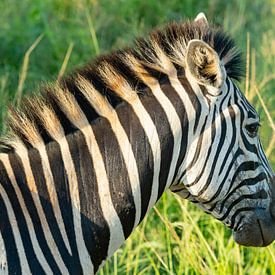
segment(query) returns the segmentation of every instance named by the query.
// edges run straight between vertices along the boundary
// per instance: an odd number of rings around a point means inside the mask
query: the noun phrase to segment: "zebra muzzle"
[[[254,217],[247,223],[242,226],[240,230],[234,232],[233,235],[235,240],[238,244],[246,246],[261,247],[267,246],[273,242],[275,238],[275,220],[271,218],[271,215],[265,211],[258,211],[255,217]]]
[[[233,233],[235,241],[241,245],[248,246],[253,246],[257,247],[262,246],[266,246],[272,243],[275,239],[275,178],[274,176],[270,183],[271,185],[271,200],[270,204],[269,209],[265,210],[266,209],[261,209],[257,210],[254,216],[250,218],[249,222],[244,223],[241,228]]]

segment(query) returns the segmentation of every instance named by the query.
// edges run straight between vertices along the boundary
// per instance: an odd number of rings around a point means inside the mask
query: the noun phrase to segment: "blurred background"
[[[261,134],[264,148],[275,170],[275,9],[275,0],[233,0],[229,1],[215,0],[115,0],[86,0],[0,0],[0,131],[6,131],[3,121],[9,104],[19,104],[23,95],[34,93],[42,83],[53,81],[75,68],[86,63],[96,56],[131,44],[136,36],[145,36],[153,27],[163,25],[169,22],[195,18],[198,13],[203,11],[211,22],[221,26],[233,36],[244,55],[246,62],[246,75],[240,85],[243,91],[259,112],[261,119]],[[275,274],[275,244],[265,248],[244,248],[235,244],[229,230],[194,206],[167,193],[119,251],[107,263],[98,274],[255,274]]]

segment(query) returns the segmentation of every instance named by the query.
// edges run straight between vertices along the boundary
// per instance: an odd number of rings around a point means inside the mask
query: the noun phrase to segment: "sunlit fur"
[[[198,23],[194,22],[185,22],[181,24],[173,23],[165,28],[152,32],[148,39],[137,39],[135,47],[116,52],[99,58],[89,65],[78,71],[71,77],[64,80],[64,84],[68,81],[77,83],[78,75],[91,70],[96,77],[108,80],[108,86],[116,92],[115,86],[126,95],[130,97],[132,93],[142,92],[136,89],[136,84],[138,84],[138,79],[132,79],[133,83],[128,83],[124,78],[119,63],[130,64],[134,63],[136,67],[131,66],[131,72],[124,72],[139,76],[144,75],[143,80],[147,83],[144,77],[148,74],[144,68],[151,68],[156,71],[169,75],[171,74],[172,62],[182,67],[185,67],[185,52],[188,42],[193,39],[199,39],[204,41],[216,50],[226,69],[228,77],[239,80],[243,73],[242,67],[241,56],[232,39],[219,29]],[[52,102],[57,100],[62,106],[70,103],[65,100],[59,100],[58,98],[60,91],[66,93],[67,87],[58,84],[41,90],[41,96],[28,99],[22,102],[21,107],[17,110],[13,109],[9,112],[8,123],[10,130],[8,138],[2,137],[2,146],[3,150],[13,146],[13,136],[17,136],[21,139],[31,144],[40,142],[41,138],[37,129],[37,124],[42,123],[46,130],[51,124],[53,129],[56,122],[55,118],[47,114],[47,109],[51,108]],[[118,71],[117,75],[113,70],[113,67]],[[94,106],[98,109],[97,102]],[[65,106],[66,110],[71,107]]]

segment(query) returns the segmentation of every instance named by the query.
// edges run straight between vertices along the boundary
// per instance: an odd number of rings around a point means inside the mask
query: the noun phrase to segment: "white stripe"
[[[54,179],[52,174],[50,165],[47,153],[44,145],[40,145],[35,148],[39,151],[41,158],[42,168],[44,173],[46,184],[52,207],[53,207],[54,214],[59,228],[62,236],[62,238],[69,253],[70,254],[72,255],[71,249],[69,243],[64,224],[62,216],[56,191]]]
[[[130,142],[126,133],[124,129],[121,124],[117,114],[115,110],[108,102],[91,84],[91,83],[84,79],[80,79],[79,84],[80,89],[83,94],[94,107],[99,115],[106,118],[109,122],[119,144],[128,173],[129,178],[135,206],[135,217],[134,228],[138,225],[141,215],[141,192],[139,175],[136,160]]]
[[[185,176],[185,180],[187,185],[191,184],[195,181],[197,177],[201,172],[205,163],[205,162],[208,152],[203,146],[207,145],[209,147],[212,142],[211,127],[212,118],[214,110],[215,109],[212,109],[208,116],[205,129],[203,133],[202,142],[201,140],[202,148],[202,149],[199,153],[199,157],[195,163],[193,165]],[[202,181],[190,187],[188,187],[188,189],[192,195],[196,195],[199,189],[204,186],[206,182]],[[192,145],[194,152],[195,153],[197,149],[198,143],[200,137],[195,138],[195,146],[193,143]],[[191,154],[187,156],[187,165],[190,165],[195,155]],[[206,169],[208,175],[210,169]],[[202,186],[199,185],[201,184]]]
[[[31,242],[33,246],[34,251],[38,261],[39,261],[46,274],[52,274],[51,268],[48,264],[40,247],[36,236],[34,226],[28,211],[26,207],[25,202],[19,187],[18,187],[8,156],[5,154],[1,154],[0,157],[4,164],[10,181],[14,189],[19,203],[25,218],[28,231],[30,235]]]
[[[172,184],[172,180],[174,176],[176,167],[180,152],[181,146],[182,133],[181,122],[176,111],[174,107],[170,101],[166,96],[161,89],[161,87],[158,82],[155,86],[149,86],[156,99],[160,104],[161,105],[165,112],[173,134],[174,142],[172,156],[172,160],[170,166],[169,172],[166,183],[165,190]]]
[[[120,147],[128,173],[129,178],[132,192],[134,200],[136,212],[135,217],[134,228],[138,225],[141,215],[141,191],[138,170],[135,158],[132,149],[131,145],[127,136],[122,126],[116,113],[114,111],[111,116],[106,116],[110,123],[112,129],[116,137]]]
[[[111,256],[116,250],[124,241],[124,235],[122,225],[119,218],[118,214],[115,209],[112,201],[110,191],[108,177],[105,168],[104,162],[99,148],[92,129],[85,115],[79,106],[75,98],[71,97],[70,100],[73,103],[75,112],[77,113],[77,116],[67,114],[68,119],[70,120],[72,124],[78,128],[83,134],[92,159],[95,173],[97,179],[98,191],[99,197],[104,219],[105,219],[109,227],[110,231],[110,238],[108,250],[108,256]],[[79,197],[76,198],[80,212],[79,201]],[[78,191],[77,194],[78,197]]]
[[[230,144],[232,141],[232,136],[226,135],[220,152],[219,153],[217,161],[216,159],[215,167],[211,182],[206,190],[201,194],[207,198],[212,198],[218,189],[221,182],[216,179],[223,179],[228,170],[229,166],[232,161],[233,156],[232,152],[236,152],[236,146],[238,146],[237,137],[236,133],[236,139],[231,151],[225,163],[224,162],[225,154],[229,148]],[[233,133],[233,127],[237,127],[231,123],[231,117],[228,108],[222,108],[226,123],[227,133]],[[213,144],[212,152],[214,153],[213,158],[217,151],[217,147],[219,142],[220,136],[216,136],[215,140]],[[226,194],[227,192],[226,188],[229,188],[229,184],[225,183],[223,187],[219,196],[223,197],[223,194]],[[215,120],[215,123],[216,130],[221,129],[221,127],[216,127],[216,126],[221,125],[222,121],[221,120],[221,115]],[[213,159],[209,158],[208,162],[210,163],[207,165],[212,167]],[[224,106],[228,106],[228,100],[225,100]],[[209,175],[209,171],[205,171],[208,175],[204,175],[205,178],[209,176]],[[230,179],[232,177],[229,173],[227,179]],[[222,168],[221,175],[218,174]],[[223,167],[220,166],[224,163]],[[231,107],[234,109],[234,106]],[[235,169],[230,169],[233,170]]]
[[[142,104],[136,92],[131,87],[127,81],[121,76],[115,72],[115,69],[112,70],[110,66],[101,67],[101,74],[105,79],[107,83],[111,84],[113,90],[122,98],[131,105],[143,128],[148,138],[152,152],[153,156],[153,163],[154,167],[153,174],[153,180],[151,190],[151,194],[148,206],[146,211],[148,212],[156,202],[158,195],[159,182],[160,164],[160,160],[161,148],[159,139],[157,131],[153,121]],[[136,63],[133,59],[129,60],[131,66],[135,67]],[[120,83],[119,88],[117,85],[113,85],[112,81],[116,81]],[[111,79],[109,82],[109,77]]]
[[[210,175],[210,172],[214,164],[213,163],[217,151],[217,147],[220,141],[221,135],[221,127],[217,127],[217,123],[219,125],[221,124],[221,120],[220,115],[214,119],[215,136],[213,138],[211,126],[212,128],[211,122],[203,135],[206,136],[206,140],[202,144],[207,146],[207,150],[203,149],[202,150],[204,153],[204,157],[200,156],[199,160],[193,167],[189,174],[189,182],[193,182],[198,174],[200,173],[205,165],[205,168],[201,177],[197,183],[189,188],[189,189],[193,195],[198,194],[205,186]],[[207,188],[200,196],[202,198],[205,200],[210,200],[212,196],[206,190],[211,189],[211,193],[215,186],[218,186],[217,178],[215,175],[219,173],[219,169],[214,169],[214,172]],[[193,174],[191,171],[196,171],[196,174],[193,178],[192,175]],[[207,159],[208,152],[210,150],[209,158]],[[212,148],[210,149],[210,145]],[[211,182],[215,182],[212,184]]]
[[[199,101],[201,105],[202,109],[199,115],[193,106],[191,101],[186,90],[185,90],[178,77],[176,71],[172,74],[169,78],[171,85],[175,90],[180,98],[186,110],[186,118],[189,122],[189,126],[187,132],[187,142],[186,147],[190,149],[186,153],[178,170],[178,176],[180,176],[182,172],[186,169],[194,157],[198,143],[199,139],[198,135],[200,132],[206,117],[209,116],[209,111],[207,101],[200,88],[197,82],[193,78],[186,69],[185,76],[195,95]],[[196,133],[194,135],[193,131],[195,120],[198,115],[200,116]]]
[[[83,234],[81,223],[80,203],[78,183],[77,176],[75,170],[74,164],[72,159],[66,137],[64,137],[57,141],[60,147],[62,157],[64,164],[65,169],[67,173],[69,186],[72,206],[74,229],[76,237],[76,242],[80,260],[83,271],[83,274],[94,274],[94,268],[88,251],[87,250],[84,239]]]
[[[15,215],[8,197],[2,185],[0,183],[0,193],[7,210],[9,220],[12,231],[13,237],[14,237],[17,250],[19,258],[22,274],[31,274],[31,273],[26,256],[23,244],[18,226]]]
[[[17,149],[18,156],[19,154],[22,159],[22,164],[24,168],[25,173],[28,186],[30,189],[32,197],[40,219],[43,230],[44,235],[46,239],[47,243],[62,274],[64,274],[68,273],[67,267],[65,265],[59,252],[58,248],[52,235],[42,206],[37,188],[31,167],[28,155],[27,149],[22,145],[23,146],[18,146],[18,151]]]
[[[132,107],[140,122],[147,136],[152,150],[154,165],[152,188],[150,200],[148,205],[147,212],[151,209],[156,202],[157,200],[159,184],[160,163],[161,155],[160,157],[161,152],[161,148],[157,130],[151,118],[142,104],[138,97],[137,97],[133,100],[128,100],[128,102]],[[127,100],[127,98],[123,99]]]

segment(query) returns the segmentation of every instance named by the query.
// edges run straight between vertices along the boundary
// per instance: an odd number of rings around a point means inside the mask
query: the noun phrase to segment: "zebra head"
[[[192,84],[201,107],[200,113],[196,113],[199,122],[195,130],[190,138],[190,147],[179,175],[178,183],[170,187],[173,191],[199,205],[205,212],[209,213],[229,227],[234,230],[234,238],[237,243],[247,246],[265,246],[271,243],[275,238],[275,178],[261,145],[258,132],[260,121],[258,114],[235,84],[232,79],[237,77],[238,64],[240,56],[233,46],[226,54],[220,48],[232,47],[223,38],[217,38],[212,47],[202,39],[193,39],[188,42],[185,58],[186,62],[186,72],[187,78]],[[207,28],[208,24],[204,15],[200,14],[196,20],[198,25],[205,25],[201,28]],[[190,123],[189,127],[194,124]]]

